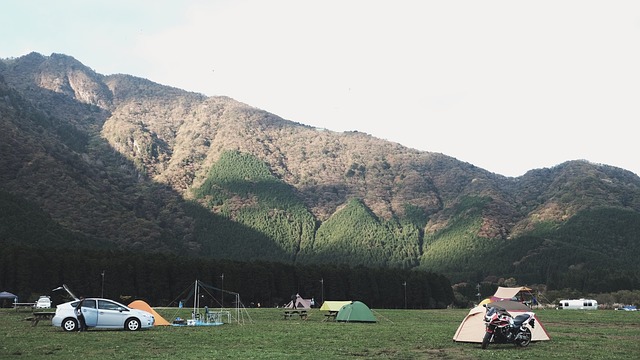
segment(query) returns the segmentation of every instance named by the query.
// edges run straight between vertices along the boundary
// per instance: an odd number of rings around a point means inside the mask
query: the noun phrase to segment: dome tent
[[[341,322],[360,322],[373,323],[377,322],[377,320],[368,306],[363,303],[359,301],[354,301],[350,303],[343,305],[340,309],[336,317],[336,321]]]
[[[153,315],[155,320],[154,322],[154,326],[167,326],[171,324],[154,310],[149,304],[142,300],[136,300],[127,305],[131,308],[147,311]]]
[[[530,312],[531,308],[524,304],[519,302],[508,300],[501,300],[503,301],[491,302],[483,305],[479,305],[472,309],[462,321],[452,339],[457,342],[462,342],[481,343],[485,333],[486,329],[483,319],[486,310],[485,305],[488,307],[496,306],[505,310],[514,317],[525,312]],[[534,315],[536,321],[532,331],[532,341],[541,341],[550,340],[549,335],[537,316]]]

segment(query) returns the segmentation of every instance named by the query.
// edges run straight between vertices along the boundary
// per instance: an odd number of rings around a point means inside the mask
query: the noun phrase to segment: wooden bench
[[[290,319],[293,315],[299,315],[301,319],[305,320],[309,317],[308,316],[307,310],[303,310],[287,309],[289,310],[284,310],[284,319],[286,320]]]

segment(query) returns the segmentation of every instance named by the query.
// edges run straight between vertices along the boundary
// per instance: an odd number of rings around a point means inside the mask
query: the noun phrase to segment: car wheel
[[[139,320],[135,318],[130,318],[132,319],[128,319],[125,324],[125,329],[131,331],[136,331],[140,329],[141,328],[141,324]]]
[[[62,326],[63,330],[68,332],[77,331],[78,329],[78,323],[76,319],[71,318],[67,318],[62,322]]]

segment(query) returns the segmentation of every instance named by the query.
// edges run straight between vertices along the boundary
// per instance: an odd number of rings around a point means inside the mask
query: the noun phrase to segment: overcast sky
[[[442,153],[505,176],[519,176],[532,169],[556,166],[565,161],[579,159],[621,167],[640,174],[637,122],[640,118],[640,1],[401,1],[337,1],[271,0],[267,1],[143,0],[3,0],[0,27],[0,58],[18,57],[33,51],[49,56],[52,52],[70,55],[101,74],[125,73],[209,96],[225,95],[296,122],[337,131],[357,130],[417,149]]]

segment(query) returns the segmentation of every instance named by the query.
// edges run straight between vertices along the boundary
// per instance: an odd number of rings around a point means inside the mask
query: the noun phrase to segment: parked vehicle
[[[112,300],[100,298],[87,298],[83,300],[75,300],[56,306],[56,313],[52,320],[52,325],[56,327],[60,326],[65,331],[79,331],[79,323],[74,311],[78,304],[82,301],[82,305],[81,309],[85,319],[86,324],[88,328],[105,329],[123,329],[131,331],[135,331],[153,326],[155,321],[154,316],[150,313],[146,311],[131,308]]]
[[[577,310],[598,310],[598,303],[596,300],[588,299],[576,299],[572,300],[560,300],[556,309]]]
[[[47,308],[51,308],[52,302],[51,304],[51,300],[49,296],[43,295],[44,296],[40,296],[36,303],[35,307],[41,309]]]
[[[486,331],[481,345],[482,349],[486,349],[489,343],[512,343],[523,348],[530,344],[532,337],[532,330],[535,326],[535,314],[532,312],[528,312],[518,315],[514,318],[505,310],[497,306],[486,306],[486,312],[483,319],[485,323]]]

